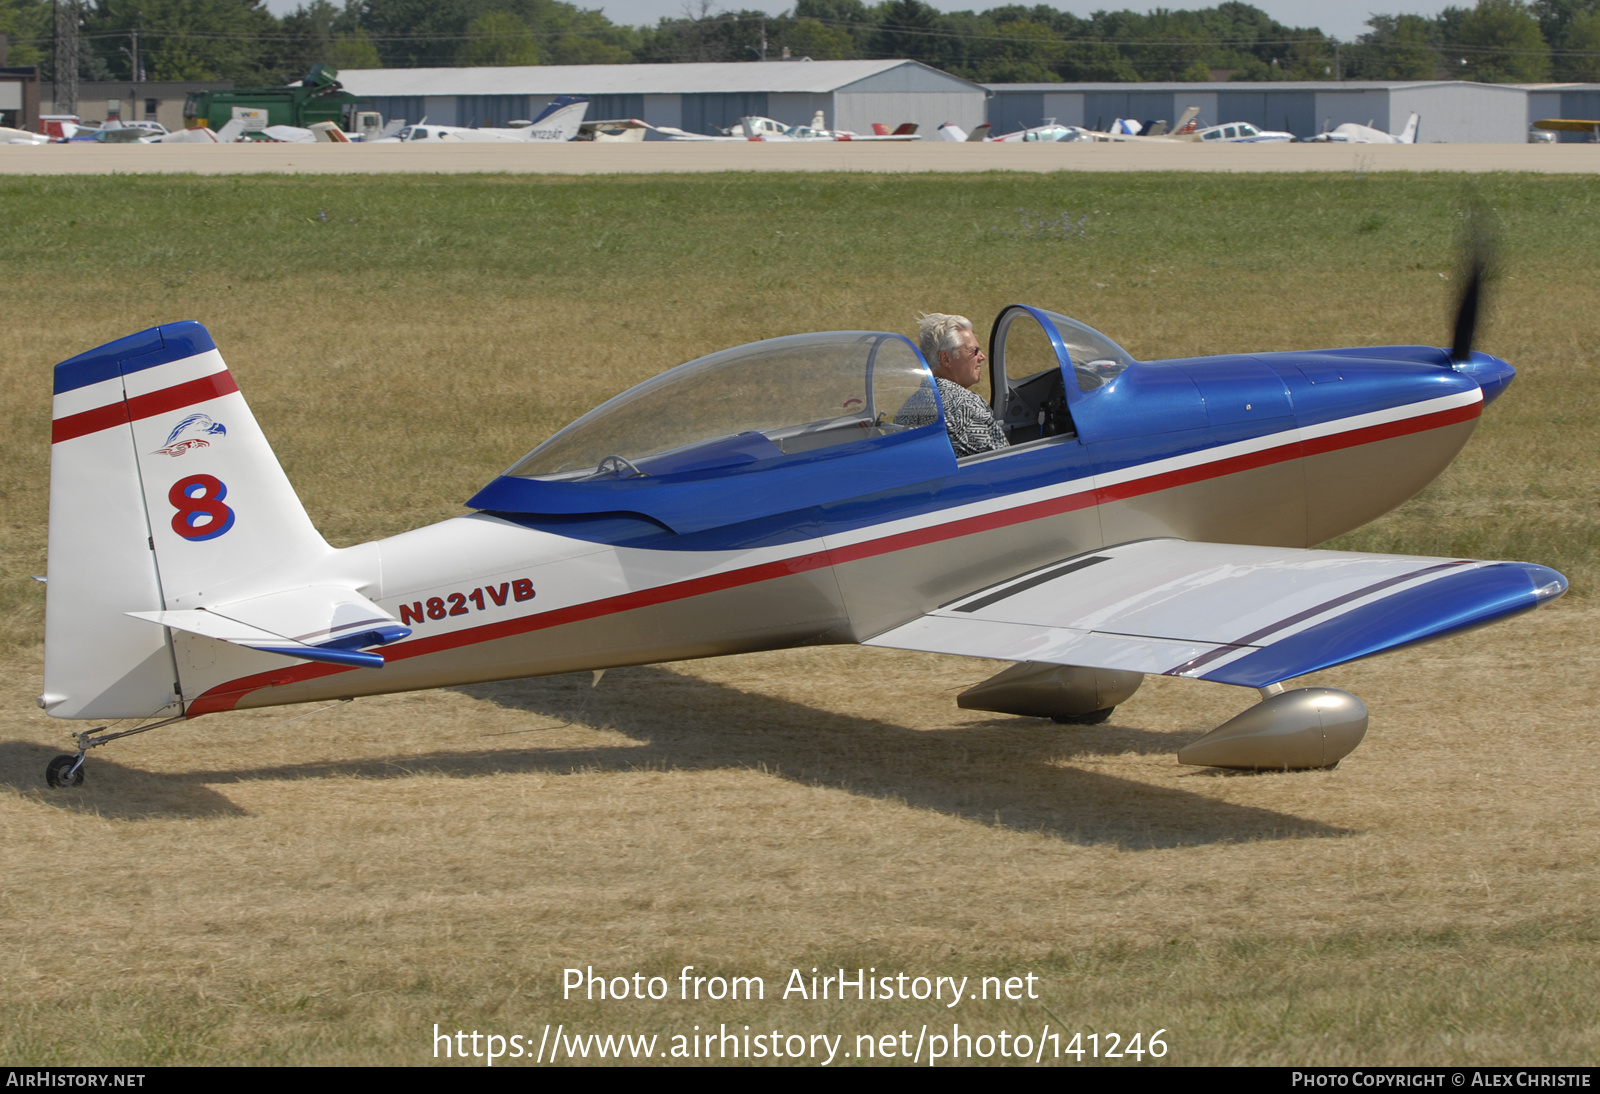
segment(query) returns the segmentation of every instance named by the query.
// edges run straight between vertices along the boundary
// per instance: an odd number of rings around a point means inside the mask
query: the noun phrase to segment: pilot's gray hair
[[[965,316],[941,313],[927,313],[918,316],[918,346],[929,367],[937,369],[939,365],[938,354],[941,350],[950,352],[959,346],[961,333],[974,330],[971,321]]]

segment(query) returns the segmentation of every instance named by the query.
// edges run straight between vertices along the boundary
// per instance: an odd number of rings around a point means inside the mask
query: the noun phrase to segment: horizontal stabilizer
[[[127,615],[182,631],[260,651],[333,664],[377,668],[384,666],[382,655],[360,651],[365,647],[386,644],[406,637],[412,632],[375,604],[351,589],[339,587],[310,587],[196,609],[132,612]]]
[[[1537,606],[1566,592],[1567,580],[1554,570],[1532,564],[1395,556],[1156,539],[1123,544],[1053,563],[973,593],[869,640],[866,644],[1014,661],[1044,662],[1196,678],[1261,688],[1324,668],[1475,627]]]

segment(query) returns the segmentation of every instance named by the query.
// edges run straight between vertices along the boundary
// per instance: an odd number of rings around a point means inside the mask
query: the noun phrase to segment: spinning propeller
[[[1485,284],[1490,277],[1494,237],[1492,215],[1481,202],[1474,200],[1468,205],[1463,258],[1463,283],[1456,314],[1450,356],[1452,363],[1466,363],[1470,358],[1474,333],[1478,321]]]

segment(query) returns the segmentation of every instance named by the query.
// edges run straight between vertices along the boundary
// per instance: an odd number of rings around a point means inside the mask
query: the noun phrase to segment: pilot
[[[970,320],[960,315],[930,313],[919,316],[918,345],[924,357],[930,364],[944,409],[946,428],[956,456],[961,457],[1007,447],[1008,440],[986,401],[968,389],[979,381],[986,358],[977,341]],[[909,426],[925,425],[938,419],[932,388],[925,386],[908,400],[894,418],[897,424]]]

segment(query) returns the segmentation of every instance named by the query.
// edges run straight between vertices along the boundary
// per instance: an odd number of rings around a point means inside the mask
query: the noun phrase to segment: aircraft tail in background
[[[530,125],[517,131],[523,138],[532,141],[570,141],[577,137],[589,105],[589,99],[579,96],[561,96],[549,103]]]

